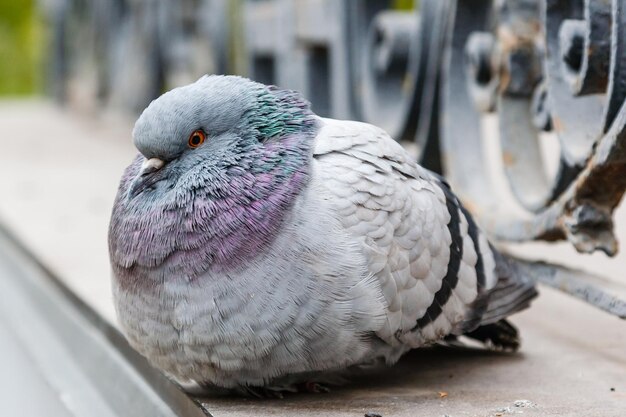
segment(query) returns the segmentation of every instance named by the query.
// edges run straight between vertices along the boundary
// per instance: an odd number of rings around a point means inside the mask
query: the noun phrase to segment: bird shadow
[[[505,352],[465,346],[438,346],[416,349],[403,356],[399,362],[390,367],[380,367],[350,376],[346,384],[330,387],[331,391],[327,393],[285,393],[283,398],[255,398],[227,395],[216,397],[195,397],[209,412],[213,409],[243,410],[251,406],[259,406],[281,410],[308,408],[322,408],[326,410],[341,410],[375,406],[379,402],[388,406],[389,400],[417,402],[429,400],[438,395],[446,396],[445,390],[453,390],[465,384],[470,380],[478,380],[491,377],[497,368],[506,367],[523,360],[523,354],[516,352]]]

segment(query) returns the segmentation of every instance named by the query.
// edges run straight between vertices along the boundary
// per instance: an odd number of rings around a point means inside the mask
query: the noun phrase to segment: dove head
[[[134,143],[140,153],[124,173],[113,211],[109,233],[109,242],[112,264],[117,275],[137,275],[138,271],[162,276],[176,271],[190,277],[199,275],[211,268],[226,268],[243,262],[263,250],[277,232],[284,216],[308,180],[312,142],[317,130],[317,117],[309,110],[309,104],[296,92],[271,87],[236,76],[205,76],[195,83],[169,91],[152,102],[139,117],[133,131]]]
[[[253,128],[251,118],[257,110],[259,96],[267,87],[239,77],[213,76],[206,76],[192,84],[171,90],[153,101],[143,112],[136,123],[133,132],[134,144],[142,155],[149,160],[155,158],[167,162],[174,161],[193,151],[189,146],[188,139],[195,130],[203,130],[211,139],[206,145],[214,149],[232,140],[244,130]]]
[[[216,164],[227,163],[240,153],[255,149],[259,154],[263,153],[265,144],[271,144],[294,134],[306,134],[311,131],[313,122],[308,104],[297,93],[266,86],[241,77],[231,76],[206,76],[192,84],[171,90],[152,102],[144,111],[136,122],[133,132],[134,145],[145,158],[143,169],[145,173],[152,173],[170,163],[170,170],[183,171],[192,169],[202,163],[212,161]],[[130,191],[134,196],[152,185],[152,181],[138,181]]]

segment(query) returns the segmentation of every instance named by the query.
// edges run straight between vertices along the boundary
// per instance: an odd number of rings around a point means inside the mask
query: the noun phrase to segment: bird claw
[[[244,393],[252,397],[260,399],[280,399],[284,398],[283,391],[279,389],[275,389],[266,387],[256,387],[246,386],[242,388]]]
[[[280,399],[284,398],[284,393],[289,392],[312,393],[327,393],[331,390],[326,386],[316,382],[308,381],[301,384],[286,386],[272,386],[262,387],[244,386],[240,388],[240,392],[248,396],[260,399]]]
[[[302,392],[315,393],[329,393],[330,391],[331,390],[327,387],[323,385],[316,382],[310,381],[303,383],[302,385],[303,387]]]

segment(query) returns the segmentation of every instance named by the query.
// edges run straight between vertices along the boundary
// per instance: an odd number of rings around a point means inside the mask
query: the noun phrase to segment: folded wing
[[[384,131],[374,126],[363,123],[323,119],[323,126],[318,135],[314,149],[317,174],[333,198],[338,217],[349,232],[362,242],[368,261],[369,271],[379,280],[388,308],[385,325],[376,333],[389,344],[408,344],[414,347],[435,341],[449,334],[460,334],[473,330],[489,316],[492,320],[507,314],[506,308],[490,299],[490,293],[498,286],[499,278],[496,268],[496,255],[470,216],[443,180],[416,164],[408,153]],[[497,305],[498,313],[489,315],[490,304]],[[510,286],[516,279],[508,276],[503,284]]]

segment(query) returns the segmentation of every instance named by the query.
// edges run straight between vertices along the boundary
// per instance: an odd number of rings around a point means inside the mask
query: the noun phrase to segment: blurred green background
[[[44,29],[43,20],[38,12],[36,0],[0,0],[0,95],[26,95],[40,92],[43,86],[43,69],[42,62]]]

